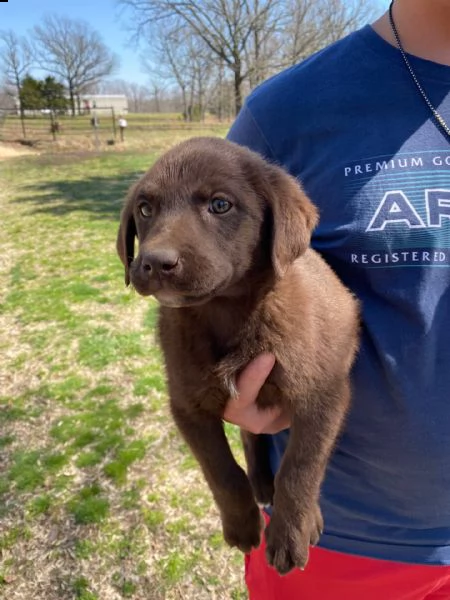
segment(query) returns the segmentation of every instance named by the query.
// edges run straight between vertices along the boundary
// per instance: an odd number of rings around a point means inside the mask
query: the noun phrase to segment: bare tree
[[[188,115],[189,97],[189,85],[191,78],[191,73],[188,55],[185,44],[186,36],[190,34],[181,27],[171,28],[163,27],[156,34],[152,41],[152,45],[156,55],[158,63],[158,67],[148,60],[146,54],[142,58],[142,65],[144,70],[147,71],[153,81],[156,79],[175,83],[180,90],[184,114]]]
[[[234,81],[235,107],[237,113],[242,105],[243,81],[247,80],[251,89],[270,75],[284,67],[297,62],[313,52],[338,39],[370,18],[373,13],[374,3],[369,0],[119,0],[122,4],[131,8],[133,16],[132,26],[138,38],[145,39],[152,44],[161,28],[161,23],[166,23],[173,34],[178,30],[182,32],[187,28],[202,42],[216,62],[232,73]],[[182,70],[181,63],[177,60],[177,68]]]
[[[268,11],[259,11],[259,0],[254,0],[256,10],[254,12],[258,15],[253,23],[252,32],[245,49],[245,62],[249,84],[251,89],[255,87],[271,74],[271,67],[275,51],[274,42],[277,33],[280,29],[280,23],[282,19],[284,10],[282,6],[274,3]],[[251,15],[249,12],[249,7],[247,4],[246,8],[247,14],[247,18],[251,19]]]
[[[101,81],[89,87],[92,94],[126,94],[125,89],[127,85],[126,81],[122,79],[113,79],[108,80]]]
[[[188,26],[195,35],[202,40],[211,53],[223,61],[232,72],[234,79],[236,113],[240,110],[242,103],[242,95],[241,84],[248,74],[245,70],[245,50],[256,27],[260,28],[260,22],[267,23],[277,16],[277,6],[282,5],[282,0],[170,0],[121,0],[121,3],[131,8],[134,16],[133,21],[136,33],[139,37],[153,35],[156,27],[160,27],[161,20],[169,23],[173,32],[180,25]]]
[[[75,99],[90,86],[97,83],[114,71],[118,63],[117,59],[109,50],[103,42],[98,32],[92,29],[89,24],[81,20],[75,20],[59,16],[50,16],[45,18],[42,25],[36,26],[33,30],[38,63],[41,68],[55,75],[63,81],[67,87],[73,116],[75,113]]]
[[[162,103],[163,99],[164,85],[161,81],[155,80],[151,80],[150,83],[151,92],[152,94],[153,104],[155,112],[160,113],[162,110]]]
[[[20,104],[20,111],[24,136],[25,138],[25,132],[23,122],[24,114],[24,110],[20,102],[21,90],[21,82],[33,64],[33,53],[30,45],[25,38],[20,37],[12,30],[0,31],[0,41],[1,45],[0,58],[1,69],[5,80],[7,92],[12,96],[16,96]]]
[[[356,29],[363,23],[371,22],[378,13],[379,9],[375,3],[365,2],[360,2],[360,0],[326,0],[322,9],[320,16],[320,21],[322,26],[327,34],[322,45],[329,44],[338,40]]]
[[[6,84],[6,80],[0,83],[0,109],[12,110],[16,108],[16,105],[12,96],[11,95],[9,86]]]
[[[357,28],[362,24],[369,21],[374,17],[375,9],[374,4],[357,0],[290,0],[286,3],[287,11],[283,19],[282,31],[278,31],[278,52],[272,51],[272,56],[279,56],[279,63],[273,65],[275,69],[292,65],[300,61],[329,44],[336,41]]]
[[[149,96],[149,90],[144,86],[135,82],[126,82],[125,93],[130,102],[132,107],[131,112],[138,113],[143,112],[143,105],[145,101]]]
[[[153,53],[157,58],[157,67],[148,60],[149,51],[143,56],[142,63],[144,68],[150,75],[153,83],[162,81],[173,82],[178,88],[182,98],[183,112],[186,120],[203,119],[209,94],[217,67],[214,55],[212,56],[202,39],[192,33],[189,27],[183,24],[175,26],[172,23],[172,28],[162,27],[157,34],[157,38],[152,40]]]

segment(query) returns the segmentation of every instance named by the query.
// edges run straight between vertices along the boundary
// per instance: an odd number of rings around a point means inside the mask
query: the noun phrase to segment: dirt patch
[[[12,158],[19,156],[33,154],[37,154],[36,151],[29,147],[25,147],[19,144],[17,145],[7,145],[0,142],[0,161],[5,159]]]

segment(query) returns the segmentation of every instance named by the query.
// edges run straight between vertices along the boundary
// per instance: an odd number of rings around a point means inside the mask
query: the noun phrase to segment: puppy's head
[[[294,179],[281,169],[264,161],[260,156],[231,142],[216,138],[194,138],[173,148],[161,157],[131,189],[122,212],[116,247],[125,267],[125,281],[132,284],[141,295],[153,295],[164,305],[180,307],[204,303],[216,296],[237,295],[242,292],[242,282],[257,270],[271,268],[279,278],[291,263],[307,249],[312,229],[317,221],[317,212]],[[139,250],[135,258],[135,237],[139,240]]]

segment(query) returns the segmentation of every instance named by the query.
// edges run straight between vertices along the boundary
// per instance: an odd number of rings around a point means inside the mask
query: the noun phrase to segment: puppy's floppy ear
[[[282,169],[274,165],[270,165],[266,172],[268,182],[265,195],[271,209],[273,221],[272,238],[272,263],[277,276],[282,276],[290,264],[297,258],[304,253],[310,244],[311,234],[318,222],[318,211],[308,198],[297,180]]]
[[[131,193],[122,211],[121,216],[120,224],[117,237],[116,248],[120,258],[125,268],[125,283],[128,287],[130,280],[129,268],[134,258],[135,237],[137,236],[137,231],[132,208]]]

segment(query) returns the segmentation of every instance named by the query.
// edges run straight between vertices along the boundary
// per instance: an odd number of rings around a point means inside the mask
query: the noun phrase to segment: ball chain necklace
[[[389,16],[391,28],[395,38],[399,50],[413,80],[428,107],[431,111],[437,123],[444,132],[450,137],[450,128],[443,118],[434,107],[426,94],[415,73],[402,46],[398,32],[393,18],[392,9],[395,0],[391,0],[389,8]]]

